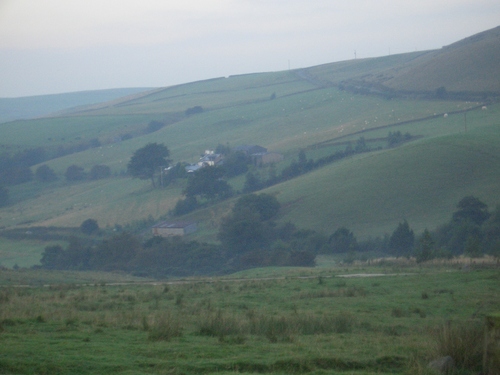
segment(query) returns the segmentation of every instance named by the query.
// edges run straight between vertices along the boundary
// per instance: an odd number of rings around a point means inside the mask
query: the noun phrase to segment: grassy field
[[[474,193],[492,207],[499,203],[500,188],[498,184],[500,159],[499,136],[498,127],[485,127],[464,133],[416,141],[397,149],[360,155],[340,163],[333,164],[301,177],[267,189],[267,193],[276,193],[284,208],[282,221],[291,221],[312,229],[320,229],[328,233],[342,226],[350,227],[357,233],[374,236],[392,232],[399,221],[407,219],[417,231],[434,227],[449,220],[460,198]]]
[[[426,374],[423,369],[428,361],[446,354],[438,350],[443,327],[477,327],[481,333],[484,314],[500,310],[498,270],[471,267],[467,272],[458,266],[428,267],[405,267],[387,262],[378,266],[324,267],[313,269],[263,269],[248,271],[225,278],[174,280],[149,284],[137,284],[118,275],[110,276],[81,273],[35,273],[40,271],[2,271],[0,275],[2,308],[0,312],[0,372],[22,374],[113,374],[216,374],[254,373],[273,374],[305,373],[310,374]],[[45,287],[17,288],[10,286],[16,279],[33,284],[51,283]],[[341,277],[359,273],[384,275],[376,277]],[[67,279],[67,284],[57,281],[58,276]],[[122,284],[111,284],[113,278]]]

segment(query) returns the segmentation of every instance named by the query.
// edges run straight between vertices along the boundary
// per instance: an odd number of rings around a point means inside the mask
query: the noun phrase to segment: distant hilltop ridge
[[[484,100],[488,98],[500,98],[500,26],[493,29],[476,34],[436,50],[408,53],[376,58],[360,59],[337,63],[323,65],[306,69],[311,78],[336,85],[341,85],[345,88],[364,93],[371,93],[389,95],[406,95],[432,97],[437,95],[439,98]]]

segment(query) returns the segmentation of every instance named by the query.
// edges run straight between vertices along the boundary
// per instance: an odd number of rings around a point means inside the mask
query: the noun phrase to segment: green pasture
[[[161,120],[157,116],[136,114],[130,113],[130,114],[119,116],[86,116],[54,117],[29,120],[21,120],[0,124],[0,130],[2,134],[1,144],[11,147],[17,147],[21,149],[42,147],[53,148],[60,146],[69,146],[78,144],[96,138],[105,143],[112,142],[115,137],[140,130],[145,129],[148,123],[152,120]]]
[[[443,354],[437,350],[437,332],[447,322],[454,327],[482,327],[484,316],[500,309],[500,300],[498,296],[499,276],[498,271],[471,267],[470,271],[462,271],[459,267],[435,268],[428,266],[417,268],[398,268],[387,263],[381,266],[313,269],[284,269],[236,275],[232,278],[193,279],[139,284],[115,277],[124,284],[113,285],[106,275],[69,273],[65,275],[71,283],[54,283],[45,287],[16,288],[5,286],[0,289],[2,308],[0,312],[0,371],[4,373],[29,374],[37,373],[78,374],[200,374],[230,374],[243,373],[282,374],[426,374],[417,370]],[[0,280],[15,278],[17,273],[34,283],[44,283],[43,274],[20,270],[0,272]],[[377,277],[345,278],[341,275],[360,274],[383,274]],[[56,272],[51,274],[52,280],[58,280]],[[89,277],[95,279],[87,285]],[[474,373],[467,370],[461,374]]]
[[[17,204],[0,209],[0,224],[8,227],[23,223],[40,225],[77,226],[88,218],[94,218],[104,226],[121,225],[151,216],[155,219],[165,216],[181,196],[182,181],[160,192],[150,189],[150,182],[119,177],[99,181],[68,184],[64,181],[63,173],[68,166],[74,164],[84,166],[87,172],[97,163],[111,166],[114,176],[123,173],[132,153],[149,142],[163,142],[168,145],[173,161],[196,161],[202,151],[220,143],[233,145],[257,143],[284,153],[288,159],[283,165],[295,158],[300,148],[341,140],[355,142],[361,135],[367,139],[386,137],[389,131],[401,131],[425,138],[391,150],[362,155],[326,167],[271,189],[274,192],[285,190],[277,196],[284,205],[294,201],[292,213],[285,210],[282,219],[294,221],[299,227],[305,222],[329,233],[342,225],[353,227],[360,236],[379,235],[393,227],[405,217],[420,228],[441,223],[465,191],[454,191],[460,186],[450,183],[443,187],[449,197],[441,202],[442,193],[436,193],[435,199],[425,200],[419,190],[419,206],[411,211],[401,211],[415,203],[414,192],[399,211],[386,211],[384,200],[375,199],[377,205],[372,202],[374,192],[380,191],[385,200],[405,185],[401,180],[394,184],[377,177],[379,172],[402,168],[414,179],[409,184],[417,190],[422,180],[416,172],[427,173],[427,168],[434,168],[442,153],[460,150],[452,147],[444,149],[433,140],[432,136],[464,133],[463,115],[458,114],[386,128],[378,128],[400,121],[423,117],[467,105],[445,102],[381,101],[375,98],[360,96],[352,97],[333,89],[324,89],[301,94],[301,107],[297,107],[291,97],[279,98],[260,105],[254,104],[239,108],[228,108],[196,115],[166,127],[154,133],[70,155],[47,162],[60,175],[60,181],[46,185],[33,182],[12,190],[12,198]],[[498,107],[492,106],[485,111],[479,110],[468,113],[468,135],[472,136],[478,128],[489,134],[483,140],[494,144]],[[227,211],[211,207],[207,211],[194,214],[213,237],[222,216],[214,216],[213,211],[223,213]],[[440,163],[449,175],[463,164],[454,162],[455,153],[447,155],[447,164]],[[496,174],[489,171],[490,162],[477,169],[480,179],[473,181],[478,186],[483,174],[493,182]],[[331,122],[334,116],[349,118],[350,122],[333,127]],[[243,181],[241,177],[232,182],[236,189],[241,189]],[[350,199],[332,199],[342,193],[345,188]],[[473,152],[475,163],[481,163],[483,154]],[[301,199],[305,195],[315,196],[314,203]],[[420,152],[425,152],[426,167],[419,160]],[[307,151],[308,157],[319,157],[323,154]],[[438,214],[433,214],[436,200],[440,202]],[[407,162],[417,167],[401,168],[402,164]],[[472,150],[478,148],[483,139],[478,139]],[[398,196],[403,200],[407,196],[404,189]],[[436,177],[441,173],[439,168],[432,172]],[[428,153],[435,145],[437,154]],[[307,117],[315,118],[314,122],[306,122]],[[310,215],[312,220],[305,220],[303,215]],[[370,188],[371,182],[382,185]],[[283,118],[283,110],[291,113]],[[488,203],[497,204],[486,196]],[[317,104],[323,98],[326,105]],[[236,111],[244,117],[238,120]],[[418,214],[416,221],[411,218]],[[348,109],[343,108],[348,101]]]
[[[6,207],[1,210],[0,225],[8,227],[23,224],[34,224],[44,226],[60,226],[79,227],[84,220],[92,218],[98,221],[99,226],[103,228],[116,226],[115,224],[124,225],[150,217],[157,218],[167,215],[168,211],[173,207],[181,195],[181,185],[176,185],[164,190],[155,190],[151,188],[150,182],[125,178],[110,178],[102,181],[91,181],[73,184],[59,183],[51,189],[43,189],[35,196],[26,199],[18,205]],[[35,182],[31,184],[33,190],[39,189],[40,184]]]
[[[38,240],[11,240],[0,237],[0,266],[11,268],[16,265],[20,267],[29,267],[40,264],[40,258],[46,246],[56,244],[56,241],[47,242]]]
[[[498,204],[500,169],[499,127],[487,127],[464,133],[415,141],[398,148],[359,155],[338,163],[332,164],[303,176],[269,188],[266,192],[276,194],[283,207],[281,221],[292,221],[299,226],[323,231],[329,235],[340,227],[346,226],[362,237],[376,236],[392,232],[398,223],[406,219],[417,232],[427,228],[431,229],[449,220],[459,200],[466,195],[476,195],[493,208]]]
[[[206,148],[214,148],[218,143],[234,145],[245,144],[259,144],[271,150],[286,153],[295,153],[299,149],[324,141],[382,126],[432,115],[436,113],[444,113],[457,107],[464,108],[467,104],[444,102],[381,101],[376,98],[350,95],[331,88],[303,93],[293,96],[238,106],[232,106],[191,116],[168,126],[154,133],[80,153],[67,156],[47,163],[62,173],[67,165],[76,164],[90,167],[95,164],[107,164],[119,171],[120,165],[127,162],[134,150],[149,142],[163,142],[169,147],[173,161],[195,161]],[[384,131],[386,137],[388,131]]]
[[[360,239],[393,231],[399,221],[407,219],[416,232],[447,221],[462,196],[473,194],[491,205],[497,204],[499,170],[497,157],[499,105],[489,105],[487,110],[476,109],[465,114],[452,112],[475,107],[479,103],[395,99],[387,100],[372,96],[357,95],[331,87],[317,86],[303,77],[299,71],[234,76],[204,81],[154,90],[146,94],[89,107],[57,117],[1,124],[2,143],[11,147],[27,147],[69,145],[94,138],[101,139],[102,146],[45,162],[59,175],[59,181],[47,184],[33,182],[10,188],[11,205],[0,208],[0,225],[9,228],[21,225],[47,225],[77,227],[86,219],[94,218],[102,228],[167,218],[181,194],[185,181],[180,181],[162,190],[151,190],[150,182],[123,177],[132,153],[151,141],[168,145],[173,161],[196,162],[203,150],[215,148],[219,144],[258,144],[284,154],[286,160],[275,167],[278,172],[296,158],[300,149],[305,149],[308,158],[319,158],[345,148],[346,142],[355,143],[361,136],[368,140],[386,137],[389,131],[409,132],[415,139],[396,148],[358,155],[327,166],[266,190],[277,195],[283,207],[279,220],[292,222],[301,228],[311,228],[330,234],[341,226],[348,226]],[[181,219],[196,220],[200,229],[194,239],[213,241],[222,217],[230,211],[232,200],[196,211]],[[113,177],[103,180],[70,184],[64,181],[65,168],[74,164],[84,167],[87,173],[94,165],[103,164],[111,168]],[[176,121],[153,133],[138,136],[149,121],[165,119],[173,114],[178,116]],[[334,66],[341,74],[352,75],[375,62],[358,61]],[[394,56],[390,60],[376,62],[374,70],[398,63],[404,56]],[[203,113],[184,117],[184,110],[197,104],[206,109]],[[111,138],[128,133],[138,135],[126,141],[107,143]],[[242,189],[244,176],[229,181],[237,191]],[[333,67],[322,66],[323,74]],[[380,140],[372,145],[385,145]]]

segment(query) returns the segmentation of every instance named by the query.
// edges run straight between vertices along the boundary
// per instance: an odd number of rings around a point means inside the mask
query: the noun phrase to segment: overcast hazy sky
[[[0,98],[121,87],[157,87],[222,76],[246,73],[292,69],[354,58],[354,50],[359,58],[438,48],[468,36],[500,25],[500,0],[207,0],[0,0]]]

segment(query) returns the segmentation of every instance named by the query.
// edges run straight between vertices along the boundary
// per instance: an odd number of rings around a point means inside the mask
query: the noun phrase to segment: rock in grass
[[[429,368],[437,371],[442,374],[446,374],[451,373],[451,372],[455,367],[455,362],[451,356],[446,356],[441,358],[440,358],[429,363],[428,366]]]

